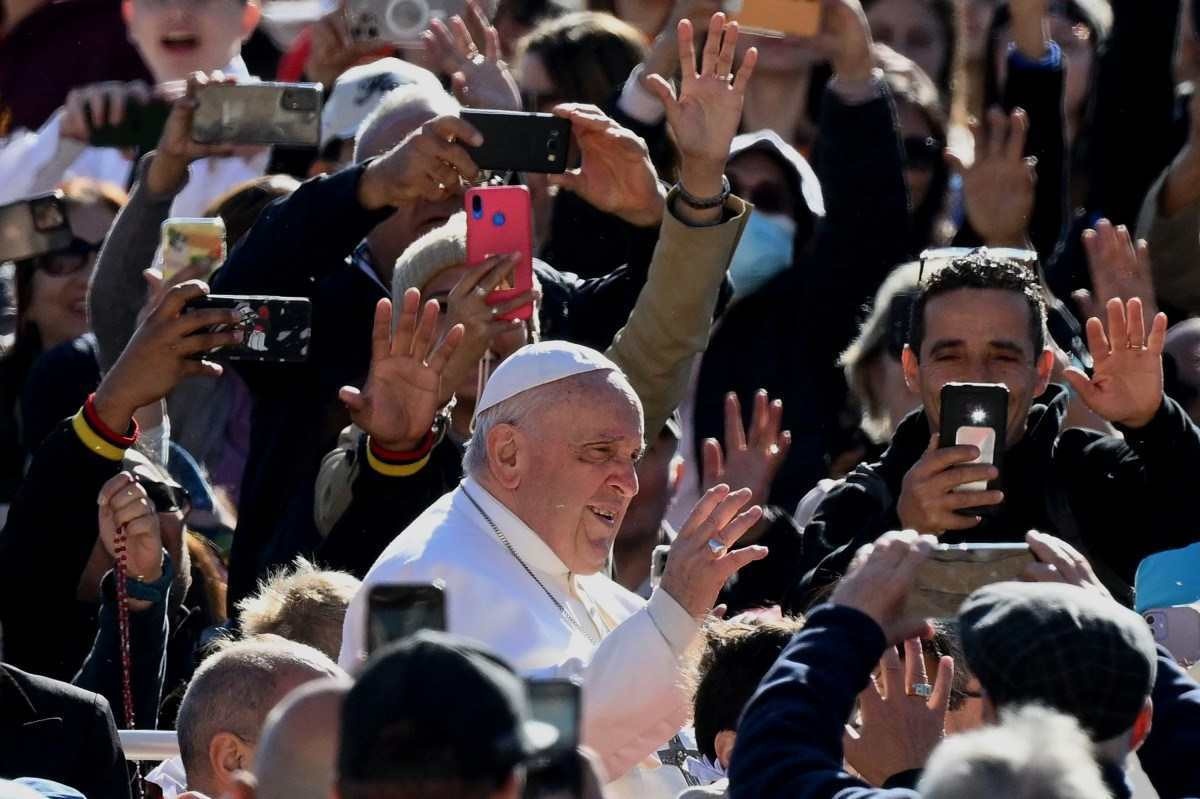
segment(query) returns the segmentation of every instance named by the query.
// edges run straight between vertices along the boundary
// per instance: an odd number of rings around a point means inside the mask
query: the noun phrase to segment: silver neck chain
[[[579,621],[571,609],[558,600],[519,555],[498,526],[464,486],[462,492],[489,525],[498,539],[513,557],[556,607],[561,615],[567,619],[571,625],[596,646],[600,643]]]

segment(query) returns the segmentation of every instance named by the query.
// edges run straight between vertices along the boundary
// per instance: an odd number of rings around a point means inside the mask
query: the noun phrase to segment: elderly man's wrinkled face
[[[521,460],[522,470],[516,494],[521,508],[513,510],[542,537],[572,573],[591,574],[603,568],[631,501],[639,489],[636,466],[644,450],[642,406],[623,377],[610,373],[597,373],[571,380],[571,386],[548,411],[521,430],[528,448]]]

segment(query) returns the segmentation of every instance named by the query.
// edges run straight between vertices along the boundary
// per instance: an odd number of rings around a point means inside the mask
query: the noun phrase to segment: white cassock
[[[700,624],[661,588],[645,601],[601,574],[582,576],[571,573],[543,540],[469,476],[457,489],[438,500],[391,543],[368,572],[346,615],[339,663],[350,671],[365,657],[367,594],[374,584],[444,580],[449,632],[483,641],[527,677],[579,677],[583,684],[582,743],[598,753],[610,778],[621,777],[606,787],[606,796],[638,798],[673,797],[687,786],[678,768],[662,766],[654,755],[679,731],[690,715],[689,695],[683,685],[681,659],[698,634]],[[512,551],[496,535],[484,514],[501,530]],[[571,612],[572,621],[546,593]]]

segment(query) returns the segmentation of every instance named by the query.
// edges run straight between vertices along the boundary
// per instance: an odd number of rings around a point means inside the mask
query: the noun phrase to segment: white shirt
[[[448,631],[484,642],[527,677],[581,677],[583,685],[582,743],[598,753],[610,778],[620,778],[606,788],[608,796],[645,798],[674,795],[686,785],[677,769],[661,766],[654,756],[682,727],[690,713],[688,692],[683,688],[681,658],[697,636],[699,624],[662,589],[644,601],[603,575],[574,575],[535,532],[469,477],[456,490],[440,498],[389,545],[369,571],[347,612],[339,664],[351,671],[363,660],[366,631],[367,595],[372,585],[399,582],[445,581]],[[507,538],[520,560],[506,548],[464,491],[469,493]],[[578,628],[547,595],[547,590],[574,615]]]
[[[37,131],[20,131],[12,134],[0,150],[0,205],[52,191],[64,180],[79,176],[112,183],[123,189],[129,185],[133,164],[121,149],[90,147],[81,142],[60,137],[60,127],[64,112],[61,108]],[[268,168],[270,148],[262,148],[252,157],[201,158],[190,166],[188,183],[172,202],[171,216],[200,217],[212,201],[242,182],[262,176]],[[225,73],[244,81],[251,79],[243,61],[238,57],[226,67]]]

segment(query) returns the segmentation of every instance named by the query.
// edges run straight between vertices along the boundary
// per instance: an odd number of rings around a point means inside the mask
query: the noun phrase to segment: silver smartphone
[[[940,544],[918,569],[904,615],[935,619],[956,617],[963,601],[976,589],[992,583],[1019,580],[1028,566],[1037,561],[1026,543],[990,543],[968,544]]]
[[[435,18],[444,22],[456,15],[465,18],[467,7],[466,0],[348,0],[345,11],[347,24],[352,39],[356,41],[377,41],[401,45],[419,45],[421,35]]]
[[[264,82],[243,84],[218,84],[203,87],[196,92],[197,105],[192,124],[192,138],[199,143],[212,144],[282,145],[291,146],[319,146],[323,100],[321,84]]]

